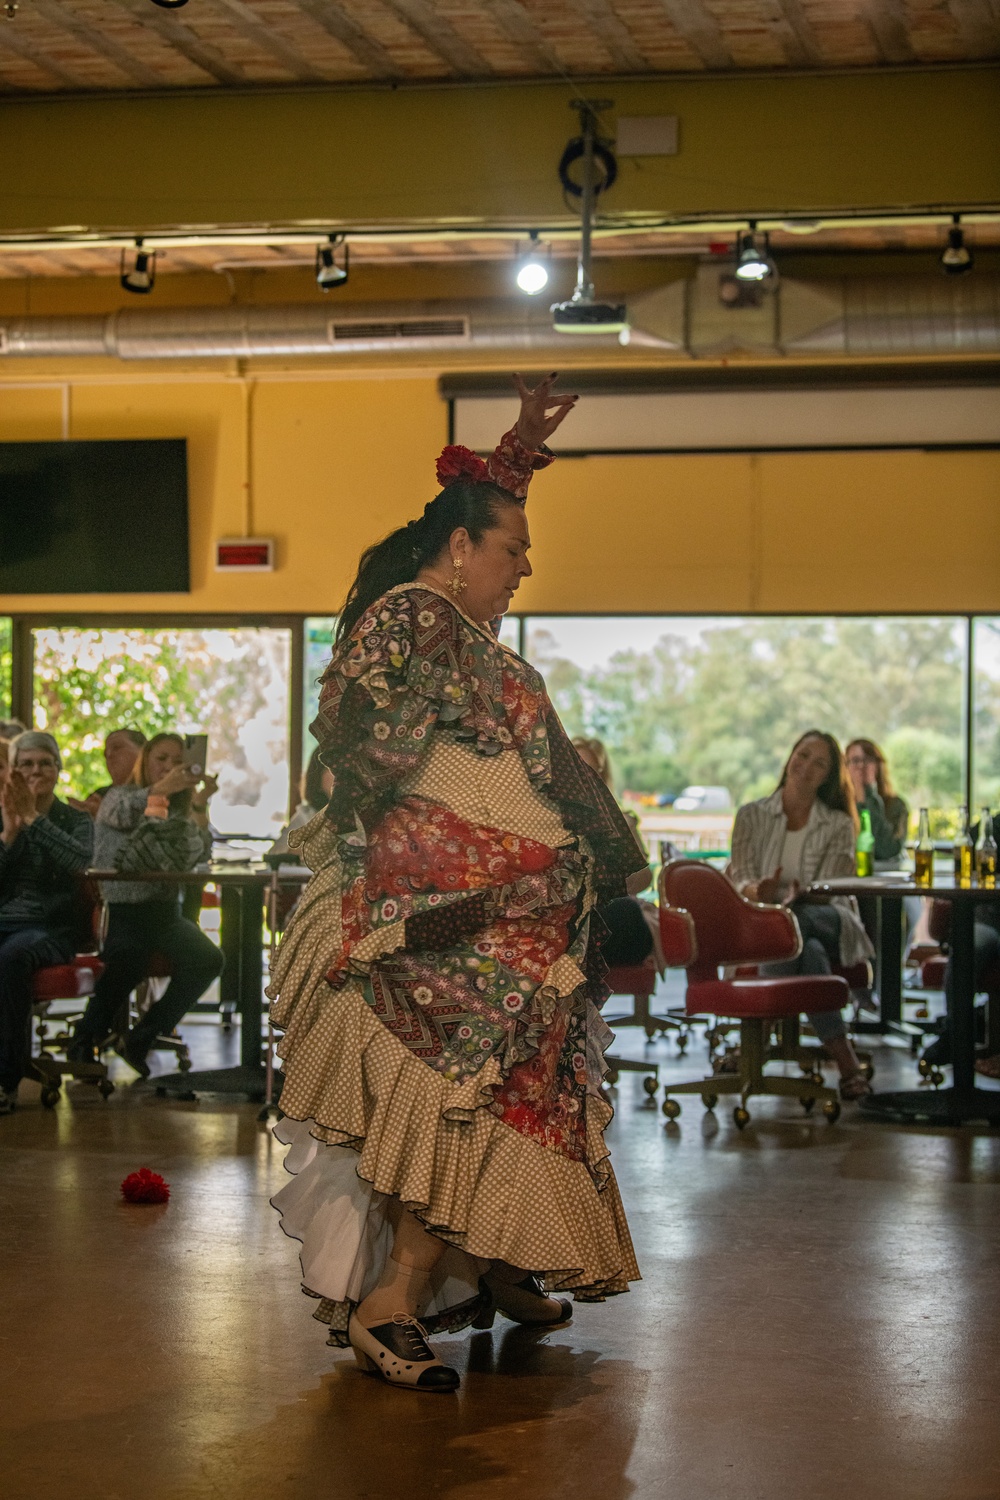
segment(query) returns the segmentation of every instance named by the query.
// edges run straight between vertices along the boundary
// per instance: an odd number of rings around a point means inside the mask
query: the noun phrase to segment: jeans
[[[761,965],[761,973],[769,977],[777,977],[793,975],[830,975],[835,964],[839,963],[840,913],[833,905],[797,901],[792,908],[802,935],[802,951],[798,958],[784,962]],[[846,1035],[846,1027],[840,1010],[816,1013],[806,1016],[822,1044]]]
[[[977,921],[974,925],[974,971],[977,988],[989,963],[1000,957],[1000,933],[991,925]],[[946,967],[945,990],[950,1005],[951,993],[952,960],[950,956]]]
[[[153,901],[138,903],[111,903],[102,957],[105,968],[74,1038],[89,1045],[99,1045],[115,1027],[116,1019],[134,988],[148,976],[151,955],[160,953],[170,961],[171,978],[165,993],[142,1017],[130,1035],[130,1049],[145,1054],[159,1035],[168,1035],[221,972],[224,964],[222,952],[194,923],[182,917],[177,903]]]
[[[15,1093],[22,1078],[28,1070],[30,1051],[30,1019],[33,974],[40,968],[66,963],[74,956],[73,946],[62,937],[52,935],[42,928],[28,927],[0,933],[0,1087],[9,1093]]]

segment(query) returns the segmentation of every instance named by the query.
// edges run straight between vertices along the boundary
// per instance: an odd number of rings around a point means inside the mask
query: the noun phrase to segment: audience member
[[[88,813],[95,818],[104,795],[113,788],[127,784],[140,751],[146,743],[146,735],[134,728],[122,728],[111,731],[106,737],[104,747],[104,757],[111,783],[96,788],[86,799],[80,800],[72,798],[67,799],[70,805]]]
[[[300,783],[300,801],[293,816],[274,842],[268,852],[268,859],[285,858],[292,863],[299,857],[289,846],[288,834],[305,826],[328,804],[333,789],[334,781],[333,773],[319,760],[319,746],[313,750]]]
[[[0,835],[0,1114],[10,1114],[15,1106],[18,1086],[28,1067],[32,975],[39,968],[69,961],[85,934],[77,877],[90,865],[94,827],[88,815],[68,807],[54,795],[62,760],[55,740],[48,733],[25,731],[10,746],[10,765],[0,773],[0,810],[3,814]]]
[[[884,753],[874,741],[862,738],[851,741],[844,752],[845,762],[850,779],[858,812],[868,810],[874,841],[874,866],[877,872],[900,868],[908,834],[909,812],[907,803],[894,791]]]
[[[799,924],[803,945],[800,957],[787,963],[762,965],[765,974],[829,974],[836,965],[851,966],[874,954],[853,898],[839,897],[823,902],[802,894],[814,881],[855,874],[856,815],[851,787],[840,748],[832,734],[810,729],[795,743],[774,794],[739,808],[733,828],[730,879],[751,900],[789,905]],[[840,1093],[843,1100],[855,1100],[870,1092],[839,1011],[808,1016],[814,1031],[840,1072]]]
[[[74,1060],[89,1060],[112,1031],[133,989],[147,976],[152,953],[163,953],[170,963],[171,977],[165,993],[118,1044],[119,1055],[144,1077],[150,1072],[146,1059],[158,1035],[169,1034],[222,970],[222,953],[194,922],[182,917],[178,883],[123,879],[102,883],[109,916],[103,951],[104,971],[74,1037],[69,1054]],[[95,826],[95,861],[99,868],[129,872],[194,869],[212,850],[206,805],[217,787],[214,777],[192,775],[183,764],[183,739],[177,734],[156,734],[139,752],[128,785],[110,788],[101,803]]]

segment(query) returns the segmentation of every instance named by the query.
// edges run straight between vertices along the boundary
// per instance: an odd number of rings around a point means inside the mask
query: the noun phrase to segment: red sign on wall
[[[216,541],[216,559],[215,566],[217,571],[264,572],[274,570],[274,541],[269,538],[223,538]]]

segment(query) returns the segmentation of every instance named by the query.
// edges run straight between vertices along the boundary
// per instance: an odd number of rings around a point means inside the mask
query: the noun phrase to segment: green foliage
[[[663,793],[694,783],[726,785],[737,804],[772,791],[792,744],[808,728],[830,730],[843,744],[856,734],[876,739],[886,749],[901,793],[915,806],[921,797],[941,807],[956,803],[962,796],[962,704],[964,644],[960,625],[948,619],[800,619],[737,620],[708,626],[696,642],[666,634],[650,652],[618,652],[607,665],[588,672],[557,656],[553,639],[543,628],[532,632],[528,653],[544,672],[549,691],[570,732],[599,736],[610,747],[621,790]]]
[[[239,729],[265,702],[259,688],[259,634],[253,629],[231,631],[42,629],[35,636],[35,727],[49,729],[59,741],[64,761],[61,788],[80,797],[108,780],[102,754],[104,739],[113,728],[135,727],[149,736],[165,729],[210,731],[213,752],[239,766],[246,760],[238,739]]]
[[[12,705],[12,623],[9,617],[0,617],[0,717],[10,717]]]

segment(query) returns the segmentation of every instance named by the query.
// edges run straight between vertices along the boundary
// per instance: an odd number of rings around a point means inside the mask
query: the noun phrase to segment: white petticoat
[[[357,1304],[379,1281],[393,1240],[388,1211],[392,1199],[357,1176],[358,1153],[349,1147],[323,1144],[310,1134],[314,1121],[297,1122],[286,1117],[273,1127],[274,1138],[290,1148],[283,1163],[293,1178],[271,1198],[285,1233],[301,1242],[300,1259],[304,1291],[331,1302]],[[431,1297],[421,1314],[428,1319],[477,1297],[480,1277],[490,1265],[448,1245],[431,1276]]]

